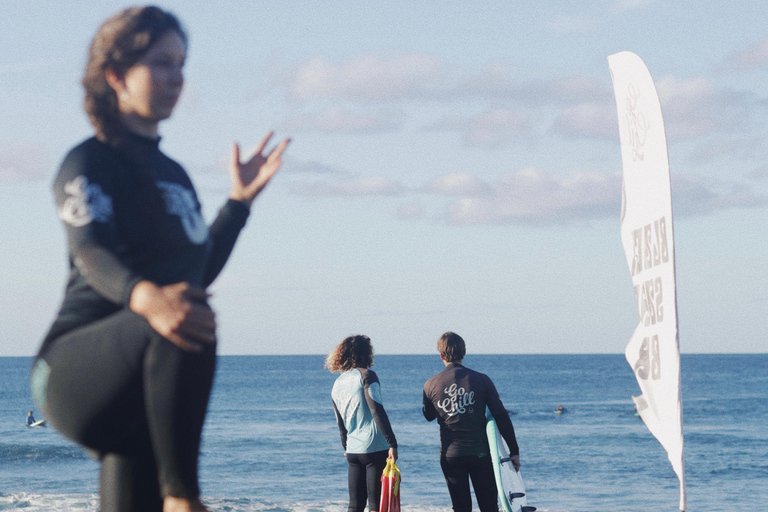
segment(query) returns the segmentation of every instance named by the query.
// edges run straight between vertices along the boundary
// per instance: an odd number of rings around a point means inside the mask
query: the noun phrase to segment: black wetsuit
[[[440,426],[441,448],[441,464],[455,512],[470,512],[472,505],[469,484],[470,477],[481,512],[498,511],[497,493],[486,430],[486,407],[490,410],[503,437],[509,446],[511,455],[519,455],[519,450],[513,425],[493,383],[487,375],[469,369],[458,363],[449,363],[444,370],[427,381],[424,386],[423,397],[423,413],[428,422],[437,419]]]
[[[182,167],[159,151],[159,141],[126,134],[119,142],[106,143],[91,137],[68,153],[53,184],[58,211],[67,233],[70,268],[64,299],[56,318],[42,344],[32,372],[32,390],[38,405],[52,424],[66,436],[92,450],[101,460],[101,511],[161,510],[164,495],[188,498],[199,497],[197,469],[200,440],[215,367],[215,346],[209,345],[200,353],[186,352],[159,335],[144,318],[129,310],[130,293],[140,280],[149,280],[161,286],[181,282],[207,288],[223,267],[250,212],[244,204],[229,200],[209,229],[204,223],[192,184]]]

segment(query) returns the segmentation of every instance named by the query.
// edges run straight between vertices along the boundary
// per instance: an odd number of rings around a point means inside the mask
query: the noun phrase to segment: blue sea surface
[[[661,446],[634,413],[631,395],[640,393],[635,378],[623,355],[467,355],[465,365],[490,375],[511,415],[521,449],[522,474],[526,484],[529,504],[545,512],[574,512],[677,511],[679,483]],[[346,466],[329,396],[335,375],[323,369],[324,356],[221,356],[204,433],[200,473],[204,499],[212,511],[327,512],[347,509]],[[768,355],[682,355],[681,364],[688,511],[768,511]],[[98,464],[51,428],[25,428],[26,413],[33,408],[28,385],[30,358],[0,358],[0,510],[69,510],[98,511]],[[438,462],[438,425],[424,421],[420,411],[423,381],[443,369],[438,355],[377,355],[374,368],[381,380],[385,406],[399,442],[403,510],[409,512],[450,512],[450,501]],[[568,409],[562,416],[552,412],[559,403]]]

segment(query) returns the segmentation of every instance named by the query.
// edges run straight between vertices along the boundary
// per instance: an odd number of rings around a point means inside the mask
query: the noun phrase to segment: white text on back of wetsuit
[[[442,410],[450,417],[467,412],[469,406],[473,405],[475,403],[473,390],[466,394],[464,387],[459,387],[454,383],[449,387],[444,389],[444,393],[448,394],[448,397],[437,402],[437,406]],[[471,407],[468,411],[472,412]]]

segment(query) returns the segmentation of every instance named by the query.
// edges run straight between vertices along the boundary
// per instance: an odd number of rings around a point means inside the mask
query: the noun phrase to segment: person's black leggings
[[[477,501],[481,512],[498,512],[497,489],[491,458],[487,453],[480,456],[470,456],[448,457],[441,455],[441,467],[445,477],[452,502],[454,512],[470,512],[472,508],[472,503],[469,484],[470,477]]]
[[[201,435],[216,364],[215,346],[209,345],[199,354],[185,352],[155,332],[144,318],[125,309],[101,320],[67,333],[55,340],[35,364],[32,374],[33,392],[47,418],[62,434],[96,453],[101,461],[101,512],[162,511],[162,497],[169,496],[192,499],[199,496],[198,475],[198,459]]]
[[[376,452],[356,454],[350,453],[346,454],[348,466],[349,505],[348,512],[362,512],[367,504],[370,511],[379,511],[381,488],[381,477],[388,455],[388,450]]]

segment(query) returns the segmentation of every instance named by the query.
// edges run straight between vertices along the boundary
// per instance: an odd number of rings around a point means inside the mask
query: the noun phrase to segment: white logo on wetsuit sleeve
[[[112,198],[104,192],[100,185],[95,183],[89,183],[86,176],[80,175],[64,185],[64,191],[68,196],[58,210],[59,217],[66,223],[76,227],[82,227],[93,221],[104,223],[108,221],[113,213]]]
[[[464,387],[459,388],[455,383],[449,387],[444,389],[444,393],[448,395],[445,399],[438,401],[436,405],[450,417],[467,412],[473,412],[473,407],[468,407],[475,403],[473,390],[466,394]]]
[[[197,208],[197,204],[193,192],[177,183],[169,182],[158,182],[157,184],[163,194],[167,212],[179,217],[185,232],[190,242],[199,245],[207,241],[208,237],[208,229],[200,213]]]

